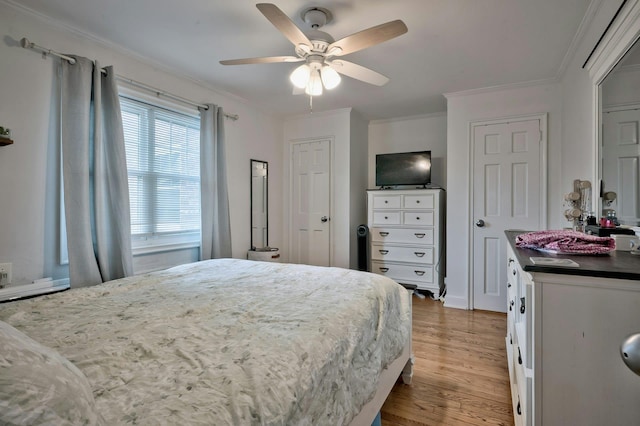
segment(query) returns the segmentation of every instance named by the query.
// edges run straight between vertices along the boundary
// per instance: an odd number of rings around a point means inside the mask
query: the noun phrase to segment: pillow
[[[95,410],[95,402],[88,380],[81,371],[65,358],[53,350],[40,344],[6,323],[0,321],[0,424],[32,425],[37,424],[74,425],[82,424],[91,425],[101,423],[101,419]]]

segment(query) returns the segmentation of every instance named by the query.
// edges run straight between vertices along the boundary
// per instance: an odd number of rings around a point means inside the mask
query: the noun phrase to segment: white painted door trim
[[[547,146],[548,132],[547,113],[542,113],[538,114],[512,116],[480,121],[473,121],[469,123],[468,143],[469,173],[469,196],[467,214],[467,231],[469,235],[469,243],[467,257],[468,267],[467,309],[472,310],[474,307],[474,276],[473,259],[474,236],[473,210],[474,202],[474,149],[473,144],[475,127],[496,124],[500,124],[511,123],[519,121],[540,120],[541,126],[540,157],[540,166],[542,170],[540,174],[540,198],[539,211],[542,229],[546,229],[547,225],[547,176],[548,172],[547,165]]]
[[[293,235],[291,227],[293,214],[293,166],[292,162],[294,158],[293,153],[293,149],[294,145],[319,141],[329,141],[330,149],[330,163],[329,204],[329,217],[333,223],[335,204],[334,200],[335,192],[335,168],[335,136],[325,136],[323,137],[313,137],[292,139],[288,141],[288,149],[287,153],[288,157],[288,204],[287,208],[288,216],[288,224],[286,225],[288,246],[289,250],[293,247]],[[329,263],[331,267],[335,264],[334,259],[335,226],[330,222],[329,231]],[[291,257],[289,254],[289,261]]]

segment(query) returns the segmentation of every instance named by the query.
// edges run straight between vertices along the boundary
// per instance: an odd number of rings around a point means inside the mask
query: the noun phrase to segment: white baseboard
[[[448,293],[444,298],[444,305],[445,307],[469,310],[468,300],[466,298],[450,296]]]
[[[65,290],[70,288],[69,278],[56,280],[40,281],[31,284],[7,286],[7,287],[0,289],[0,302],[3,302],[28,297],[46,294]]]

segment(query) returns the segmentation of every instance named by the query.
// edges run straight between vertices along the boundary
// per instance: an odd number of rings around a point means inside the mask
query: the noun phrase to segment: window
[[[137,253],[146,248],[155,249],[159,246],[178,245],[198,245],[200,240],[200,118],[173,111],[120,96],[129,182],[132,242]]]

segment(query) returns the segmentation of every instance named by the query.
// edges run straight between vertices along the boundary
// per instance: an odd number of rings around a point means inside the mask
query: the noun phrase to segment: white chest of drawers
[[[587,426],[640,424],[640,377],[627,368],[620,355],[620,346],[627,336],[640,332],[640,259],[626,252],[615,252],[607,256],[575,256],[570,258],[580,264],[579,268],[545,267],[532,264],[530,257],[545,256],[539,252],[512,247],[515,236],[523,231],[507,231],[508,293],[506,348],[511,386],[515,425],[538,426],[574,425]]]
[[[419,289],[432,291],[437,297],[443,285],[444,274],[443,229],[442,223],[444,202],[444,191],[437,189],[418,189],[414,190],[368,190],[368,225],[370,233],[370,260],[372,272],[387,276],[400,283],[417,285]]]

